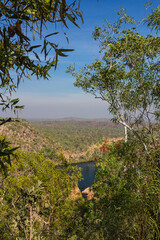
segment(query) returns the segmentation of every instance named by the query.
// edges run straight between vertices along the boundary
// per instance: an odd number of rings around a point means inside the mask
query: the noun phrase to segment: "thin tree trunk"
[[[49,232],[50,239],[49,237],[50,240],[55,240],[55,223],[54,225],[55,217],[55,212],[53,209],[50,221]]]
[[[127,128],[128,127],[124,126],[124,130],[125,138],[125,142],[127,142],[128,138]]]
[[[146,144],[144,143],[136,131],[127,124],[119,119],[118,120],[120,124],[121,124],[128,129],[133,132],[136,137],[137,135],[137,137],[141,142],[142,143],[147,154],[149,154]]]
[[[32,211],[32,206],[30,204],[30,236],[29,240],[33,239],[32,238],[33,224],[32,226],[33,222],[33,218]]]

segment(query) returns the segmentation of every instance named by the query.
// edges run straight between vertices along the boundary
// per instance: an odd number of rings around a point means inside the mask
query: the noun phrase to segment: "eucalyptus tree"
[[[86,218],[86,223],[79,211],[74,212],[74,206],[69,205],[66,199],[77,181],[78,175],[69,176],[67,172],[73,170],[66,165],[65,158],[63,164],[65,169],[56,168],[52,161],[44,159],[44,157],[35,155],[23,155],[17,156],[9,170],[9,175],[4,179],[0,190],[4,197],[0,199],[0,207],[2,218],[0,222],[1,233],[3,238],[10,239],[20,238],[24,239],[41,237],[43,239],[49,238],[53,239],[57,238],[64,239],[63,231],[67,230],[68,225],[74,226],[70,230],[77,235],[71,235],[71,239],[78,239],[79,231],[83,239],[118,239],[122,238],[129,239],[159,239],[159,231],[158,227],[159,219],[159,181],[157,178],[157,165],[153,163],[159,160],[159,149],[155,140],[153,131],[152,114],[154,122],[159,120],[159,44],[159,37],[152,35],[144,36],[140,35],[136,29],[129,26],[134,24],[134,19],[127,16],[124,11],[121,11],[119,20],[115,24],[111,24],[107,22],[107,26],[100,27],[95,28],[94,38],[100,41],[101,51],[103,55],[102,61],[96,60],[92,65],[84,67],[81,72],[77,73],[73,68],[70,69],[77,79],[75,85],[82,88],[86,91],[92,93],[94,96],[106,101],[110,104],[110,112],[114,114],[114,120],[122,124],[132,131],[147,148],[147,141],[158,147],[154,149],[149,159],[154,160],[149,162],[142,148],[138,145],[136,141],[127,143],[121,142],[108,147],[110,152],[104,152],[100,159],[98,180],[95,186],[97,197],[84,206],[83,204],[83,213]],[[142,131],[142,125],[146,131],[141,134],[137,131],[138,125]],[[142,139],[142,134],[150,134],[151,138]],[[7,142],[3,150],[8,151]],[[85,211],[87,204],[89,205],[87,215]],[[80,221],[82,230],[77,223],[77,219]],[[63,159],[62,156],[58,156],[58,160]],[[123,27],[127,24],[129,24],[127,29]],[[5,158],[6,163],[9,158]],[[66,229],[64,226],[67,223]],[[85,228],[86,231],[81,231]]]
[[[92,187],[96,197],[88,203],[84,214],[82,210],[82,220],[77,217],[82,230],[87,235],[84,239],[102,239],[153,239],[158,240],[160,235],[159,223],[160,219],[159,203],[160,195],[159,189],[160,159],[159,120],[160,120],[160,66],[159,62],[160,54],[160,38],[158,35],[160,20],[160,13],[159,8],[155,8],[150,14],[147,19],[143,19],[141,23],[148,25],[151,29],[144,28],[149,34],[143,35],[138,31],[139,27],[136,23],[135,19],[128,16],[122,8],[118,15],[118,20],[114,23],[109,23],[106,19],[106,24],[100,27],[96,27],[92,37],[100,43],[101,60],[95,60],[93,64],[85,66],[78,71],[75,70],[75,66],[71,66],[68,70],[72,75],[76,77],[75,86],[82,88],[85,92],[93,94],[97,98],[99,98],[109,103],[109,111],[114,115],[113,120],[123,125],[134,134],[129,138],[127,142],[120,141],[109,144],[105,141],[100,148],[101,152],[98,154],[97,161],[98,170],[96,176],[96,180]],[[84,231],[85,227],[86,220],[89,231]],[[75,227],[75,234],[80,234]]]
[[[118,20],[112,24],[106,20],[104,25],[95,28],[93,35],[93,37],[100,45],[100,51],[102,58],[94,61],[94,63],[90,65],[86,65],[78,71],[75,70],[75,66],[70,66],[68,70],[72,75],[76,77],[75,86],[82,88],[85,92],[93,94],[97,98],[99,98],[109,103],[109,111],[114,115],[113,120],[123,125],[127,129],[133,132],[144,146],[144,147],[147,152],[147,141],[141,136],[146,136],[149,134],[151,142],[155,145],[154,133],[153,133],[155,124],[152,122],[159,121],[160,113],[160,98],[159,94],[160,86],[160,67],[159,63],[160,51],[160,36],[149,33],[148,35],[143,35],[138,32],[138,27],[135,19],[130,17],[125,13],[125,9],[121,9],[118,15]],[[144,131],[140,133],[137,131],[139,126],[141,131],[143,126]],[[151,18],[151,14],[148,19]]]

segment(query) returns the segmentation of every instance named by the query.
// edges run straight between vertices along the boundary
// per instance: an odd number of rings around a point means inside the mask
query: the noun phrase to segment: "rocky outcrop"
[[[82,194],[79,188],[78,187],[77,185],[71,192],[70,198],[75,200],[79,198],[82,198]]]
[[[94,193],[92,189],[93,188],[88,188],[90,187],[86,188],[86,189],[82,191],[82,193],[85,199],[90,200],[94,198]]]

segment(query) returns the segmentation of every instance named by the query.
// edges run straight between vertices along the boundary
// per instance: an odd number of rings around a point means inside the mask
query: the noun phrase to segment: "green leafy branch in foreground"
[[[8,165],[11,165],[11,157],[14,156],[14,151],[18,149],[18,147],[14,147],[14,148],[10,146],[8,140],[7,142],[6,138],[1,136],[0,139],[0,172],[2,172],[6,175],[5,176],[7,175],[7,171]]]
[[[20,153],[20,152],[16,154],[16,158],[12,158],[12,165],[8,167],[8,175],[5,177],[1,171],[0,176],[0,183],[1,181],[0,190],[0,212],[1,216],[0,223],[0,234],[1,238],[6,240],[22,239],[63,239],[63,235],[68,225],[73,221],[72,217],[75,211],[76,205],[70,197],[72,191],[75,187],[80,176],[78,169],[67,164],[66,160],[62,154],[56,154],[53,160],[46,160],[43,155],[32,154],[28,153]],[[57,166],[56,162],[62,165]]]
[[[69,23],[73,24],[79,28],[78,21],[80,18],[83,23],[83,18],[80,9],[80,0],[67,2],[66,0],[43,0],[45,1],[37,0],[28,0],[24,1],[20,0],[5,0],[0,2],[0,59],[1,57],[0,65],[0,87],[1,89],[0,94],[2,110],[7,107],[8,108],[15,103],[16,99],[11,100],[9,97],[18,87],[21,80],[26,78],[31,79],[31,76],[35,76],[38,79],[42,78],[49,79],[50,77],[49,73],[52,68],[56,69],[58,63],[59,57],[67,57],[68,52],[74,51],[71,49],[64,49],[59,46],[56,40],[56,35],[60,33],[54,29],[58,25],[62,25],[66,28],[69,28]],[[23,108],[17,105],[13,107],[15,111]],[[69,42],[68,36],[64,33],[67,42]]]
[[[71,1],[69,5],[66,1],[53,0],[49,1],[25,1],[17,0],[19,1],[6,0],[0,2],[1,11],[0,12],[0,47],[1,45],[0,55],[2,60],[0,66],[0,77],[2,84],[2,88],[7,86],[11,89],[13,85],[17,87],[11,73],[11,70],[15,70],[17,75],[17,85],[23,76],[29,78],[29,75],[36,75],[38,79],[41,77],[48,78],[49,76],[48,72],[52,66],[56,67],[58,59],[58,56],[67,56],[65,53],[73,50],[71,49],[60,49],[53,39],[59,32],[48,32],[44,37],[44,29],[48,30],[48,24],[50,24],[50,30],[56,24],[60,23],[68,29],[68,22],[70,22],[78,27],[77,21],[80,17],[83,20],[80,8],[80,1]],[[44,54],[44,60],[42,65],[41,61],[41,55]],[[38,39],[38,45],[33,43]],[[50,59],[49,54],[55,56]],[[32,38],[30,37],[30,33],[32,34]],[[35,56],[36,60],[33,60]],[[52,38],[52,40],[48,40]]]

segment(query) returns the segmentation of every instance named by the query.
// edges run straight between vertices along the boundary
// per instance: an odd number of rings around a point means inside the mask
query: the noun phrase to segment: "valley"
[[[108,120],[90,120],[78,119],[76,120],[70,119],[43,121],[29,121],[22,119],[13,119],[13,121],[1,126],[0,130],[0,134],[6,136],[8,141],[14,146],[19,146],[22,151],[26,152],[30,152],[41,153],[50,158],[52,157],[52,149],[56,148],[58,151],[63,153],[67,160],[70,160],[70,162],[81,162],[93,160],[95,154],[97,149],[99,150],[99,147],[103,140],[107,140],[110,142],[122,139],[123,135],[123,128],[119,125],[114,124]]]

